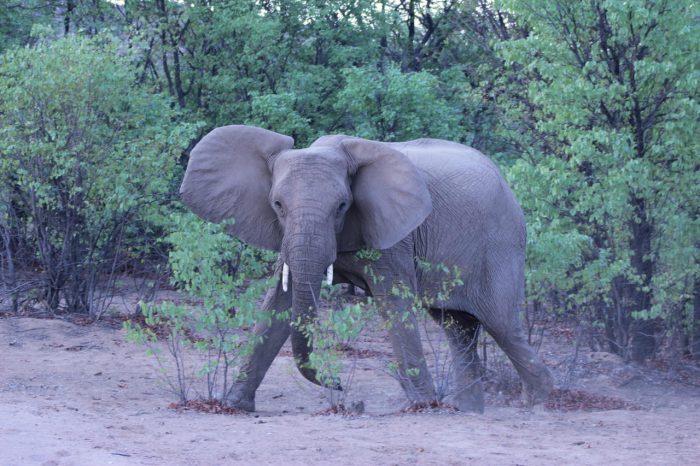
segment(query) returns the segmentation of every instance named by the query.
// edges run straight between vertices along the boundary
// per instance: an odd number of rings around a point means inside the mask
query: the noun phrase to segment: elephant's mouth
[[[289,274],[289,266],[285,261],[283,264],[281,280],[282,284],[282,288],[284,292],[288,292]],[[326,273],[325,282],[330,286],[333,282],[333,264],[331,264],[326,268]]]

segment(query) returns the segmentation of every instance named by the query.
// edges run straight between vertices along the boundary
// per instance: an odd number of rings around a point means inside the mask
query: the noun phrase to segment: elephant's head
[[[402,154],[384,143],[342,136],[326,136],[306,149],[294,150],[292,138],[263,129],[246,126],[227,126],[215,129],[203,138],[192,151],[180,192],[185,203],[202,218],[216,223],[233,217],[230,232],[245,242],[280,252],[284,264],[282,281],[286,292],[288,276],[291,272],[292,318],[307,322],[315,316],[316,300],[325,274],[332,275],[332,265],[339,251],[351,251],[366,247],[385,249],[395,244],[424,221],[432,207],[425,180],[414,165]],[[292,344],[297,363],[307,361],[311,348],[302,333],[292,329]],[[300,369],[306,378],[315,382],[315,373],[301,364]]]

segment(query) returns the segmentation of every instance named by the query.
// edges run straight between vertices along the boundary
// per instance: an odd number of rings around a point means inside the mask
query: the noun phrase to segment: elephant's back
[[[435,139],[419,139],[401,143],[391,143],[392,147],[403,153],[423,174],[433,196],[439,207],[465,209],[464,200],[483,209],[496,207],[503,211],[512,211],[517,216],[521,211],[514,196],[497,166],[487,157],[476,149],[457,143]],[[467,209],[465,213],[478,213],[473,210]]]
[[[476,270],[489,252],[510,250],[524,257],[525,239],[525,225],[523,213],[499,169],[490,159],[477,150],[457,143],[433,139],[419,139],[402,143],[392,143],[392,147],[406,155],[424,174],[432,197],[433,211],[426,220],[413,234],[414,244],[418,255],[436,263],[451,263]]]
[[[503,178],[497,166],[487,157],[476,149],[458,143],[437,139],[424,138],[410,141],[389,144],[395,149],[403,153],[420,169],[427,175],[429,183],[441,181],[447,179],[461,178],[464,182],[476,182],[480,179],[487,183]]]

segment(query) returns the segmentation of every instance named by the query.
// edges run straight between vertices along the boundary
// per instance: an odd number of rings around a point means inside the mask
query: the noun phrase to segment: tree
[[[425,72],[402,73],[398,68],[390,67],[383,72],[367,67],[362,68],[349,68],[345,70],[345,86],[339,93],[335,108],[345,116],[344,126],[357,136],[376,140],[399,141],[420,137],[432,137],[459,140],[464,135],[459,124],[459,108],[441,96],[439,79],[429,73]]]
[[[698,198],[698,146],[697,137],[700,109],[697,100],[699,85],[697,65],[700,55],[697,5],[692,2],[605,1],[583,2],[513,0],[505,3],[510,11],[528,24],[529,37],[500,43],[503,56],[525,83],[526,94],[522,100],[508,104],[520,121],[534,121],[534,132],[518,134],[527,142],[527,157],[518,162],[518,170],[552,188],[526,206],[531,216],[550,225],[564,224],[589,238],[590,246],[581,249],[577,259],[571,261],[567,274],[575,279],[565,300],[570,305],[587,307],[605,327],[610,349],[638,362],[655,352],[655,339],[674,319],[688,323],[695,278],[698,274]],[[551,218],[551,205],[556,207],[559,214]]]

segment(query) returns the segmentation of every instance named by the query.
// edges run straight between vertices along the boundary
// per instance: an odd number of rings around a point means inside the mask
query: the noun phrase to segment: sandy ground
[[[397,414],[404,400],[397,383],[381,372],[360,366],[351,397],[365,401],[365,414],[353,417],[313,415],[327,406],[323,390],[304,381],[296,374],[290,356],[278,356],[257,395],[258,412],[251,415],[219,415],[167,409],[174,396],[159,388],[153,359],[141,348],[125,341],[123,331],[103,325],[77,326],[64,321],[13,317],[0,320],[0,465],[166,465],[283,464],[556,465],[569,464],[592,465],[700,465],[700,390],[692,387],[627,385],[616,389],[616,395],[638,404],[643,409],[594,412],[552,412],[538,406],[532,413],[509,407],[487,406],[486,415],[452,413]],[[611,393],[605,377],[589,381],[588,389]]]

